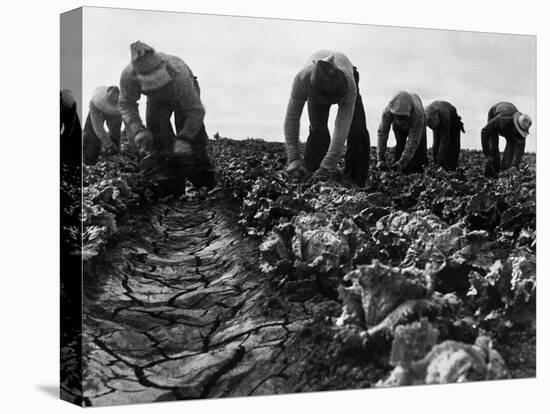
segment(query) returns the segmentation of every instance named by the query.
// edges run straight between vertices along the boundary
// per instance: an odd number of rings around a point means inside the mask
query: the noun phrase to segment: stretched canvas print
[[[178,400],[526,378],[536,375],[536,38],[531,36],[85,7],[61,15],[60,145],[61,149],[61,398],[85,407]]]

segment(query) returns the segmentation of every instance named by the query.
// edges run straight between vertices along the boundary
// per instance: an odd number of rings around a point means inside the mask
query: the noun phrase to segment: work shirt
[[[159,53],[162,60],[166,65],[167,70],[172,80],[170,84],[173,89],[173,95],[183,110],[185,118],[185,122],[182,130],[177,132],[178,136],[193,139],[197,134],[203,125],[204,121],[205,111],[200,98],[200,91],[195,78],[190,68],[179,58],[175,56]],[[141,94],[148,95],[148,92],[144,92],[141,87],[132,65],[130,63],[122,72],[120,83],[120,91],[119,106],[122,117],[132,137],[138,132],[145,128],[139,114],[138,107],[138,101]]]
[[[290,99],[288,103],[284,126],[288,163],[301,158],[299,148],[300,120],[305,102],[309,99],[322,103],[339,105],[331,141],[326,155],[321,163],[321,167],[331,171],[336,169],[337,164],[343,153],[344,145],[348,136],[354,112],[357,90],[353,73],[353,65],[344,54],[327,50],[321,50],[312,55],[302,70],[295,76],[292,86]],[[334,56],[334,65],[345,74],[348,86],[345,95],[336,101],[331,101],[315,92],[311,84],[312,73],[315,66],[315,61],[327,58],[330,55]]]
[[[417,94],[405,92],[399,92],[390,102],[383,111],[381,122],[378,129],[378,140],[377,151],[378,161],[385,161],[385,156],[390,128],[393,122],[394,115],[406,115],[410,117],[410,124],[407,142],[400,158],[398,161],[405,169],[414,156],[423,138],[426,134],[426,119],[422,102]]]

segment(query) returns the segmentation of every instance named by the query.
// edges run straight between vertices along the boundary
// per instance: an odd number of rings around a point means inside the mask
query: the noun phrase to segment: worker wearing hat
[[[400,90],[391,100],[384,110],[378,130],[377,163],[378,168],[387,168],[386,156],[387,144],[390,127],[393,129],[396,141],[396,146],[394,154],[394,161],[390,167],[400,172],[407,173],[421,172],[427,163],[426,118],[423,105],[418,95]]]
[[[427,126],[433,130],[433,155],[435,164],[442,167],[447,171],[455,170],[457,166],[460,152],[461,136],[461,132],[465,132],[463,123],[455,107],[450,102],[437,100],[433,102],[425,108]]]
[[[481,131],[482,148],[486,158],[485,167],[485,176],[492,177],[498,175],[499,171],[519,166],[524,153],[527,135],[532,124],[531,118],[526,114],[520,113],[514,104],[507,102],[501,102],[496,104],[489,110],[487,123]],[[506,140],[506,145],[501,162],[499,148],[499,136],[503,136]]]
[[[198,188],[211,188],[215,186],[215,172],[207,152],[208,137],[204,125],[205,110],[200,98],[200,89],[197,81],[190,68],[179,57],[157,52],[143,42],[138,41],[130,45],[131,55],[131,62],[123,71],[121,77],[119,107],[128,132],[129,139],[145,150],[160,153],[171,153],[193,158],[194,173],[187,177]],[[143,123],[139,115],[137,102],[142,94],[147,96],[146,127]],[[172,113],[175,120],[175,134],[171,122]]]
[[[365,112],[359,90],[359,74],[348,58],[342,53],[325,50],[321,50],[313,54],[300,72],[295,76],[287,108],[284,127],[287,155],[287,171],[293,178],[302,178],[309,172],[314,172],[313,179],[324,180],[336,177],[337,165],[343,155],[344,147],[347,140],[347,151],[345,155],[345,176],[354,184],[361,187],[365,185],[369,164],[370,140],[366,124]],[[309,135],[306,142],[303,161],[299,147],[300,118],[306,101],[309,115]],[[332,139],[328,127],[329,110],[335,103],[338,107]]]
[[[100,86],[95,90],[92,98],[89,104],[89,113],[85,123],[82,137],[83,141],[83,159],[85,164],[92,165],[98,161],[102,149],[108,154],[114,154],[119,152],[120,148],[120,143],[122,120],[118,107],[119,89],[117,86]],[[107,125],[108,131],[105,130],[105,124]]]

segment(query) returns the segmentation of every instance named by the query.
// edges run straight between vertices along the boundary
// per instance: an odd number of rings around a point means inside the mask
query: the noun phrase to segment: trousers
[[[349,133],[347,139],[347,148],[345,156],[345,167],[344,174],[354,183],[361,187],[363,187],[367,178],[369,168],[370,152],[370,138],[367,127],[364,108],[358,85],[359,75],[356,68],[354,68],[354,75],[357,88],[357,95],[353,117]],[[328,150],[330,143],[330,135],[328,127],[328,121],[331,105],[317,102],[312,99],[308,99],[307,103],[309,120],[310,124],[309,129],[309,134],[305,145],[304,160],[305,166],[307,170],[312,172],[318,169]]]
[[[185,124],[186,119],[184,110],[179,101],[173,97],[173,85],[168,84],[166,88],[161,88],[147,94],[146,121],[147,127],[153,135],[153,152],[164,155],[158,159],[166,159],[166,154],[170,154],[170,161],[165,166],[167,175],[174,177],[179,176],[177,180],[181,181],[181,186],[184,186],[186,177],[196,188],[205,187],[212,188],[216,185],[215,169],[208,154],[208,136],[203,124],[191,141],[192,153],[192,161],[187,157],[179,157],[173,153],[176,136],[170,120],[173,114],[176,131],[181,131]]]
[[[413,157],[408,164],[404,167],[403,172],[404,174],[417,173],[424,171],[424,166],[428,163],[427,152],[427,143],[426,134],[424,133],[420,143]],[[393,130],[396,141],[396,145],[394,155],[394,162],[399,161],[405,148],[409,131],[408,129],[402,129],[393,124],[392,128]]]
[[[448,130],[443,131],[439,128],[434,129],[433,151],[435,164],[436,164],[442,167],[447,171],[451,171],[456,170],[458,163],[460,152],[461,143],[460,142],[460,135],[464,128],[460,116],[455,112],[449,114],[449,121]]]

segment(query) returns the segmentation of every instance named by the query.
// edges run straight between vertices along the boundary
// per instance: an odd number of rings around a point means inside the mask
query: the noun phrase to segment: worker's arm
[[[182,75],[177,77],[178,87],[178,95],[177,99],[182,109],[185,119],[183,127],[180,131],[177,131],[177,136],[192,141],[204,124],[205,111],[201,101],[199,88],[195,78],[190,74],[188,75]]]
[[[341,157],[343,152],[345,143],[347,139],[353,118],[357,93],[355,85],[348,92],[342,101],[338,106],[338,111],[336,116],[334,129],[329,147],[326,155],[321,163],[321,167],[331,171],[336,170],[337,164]]]
[[[377,133],[378,137],[377,150],[377,156],[378,162],[385,162],[385,156],[386,152],[389,133],[393,118],[388,106],[386,107],[383,112],[380,124]]]
[[[300,120],[307,97],[307,95],[301,86],[301,82],[298,75],[296,76],[293,82],[290,98],[288,102],[284,124],[284,130],[287,155],[287,163],[290,163],[301,158],[299,146]]]
[[[145,129],[138,110],[138,103],[141,93],[139,84],[136,78],[131,75],[131,71],[128,66],[122,73],[120,81],[120,88],[119,107],[122,118],[126,126],[128,137],[132,142],[137,132]]]
[[[526,139],[522,137],[517,139],[514,148],[512,166],[518,168],[520,164],[525,151]]]
[[[113,144],[107,133],[104,126],[105,120],[103,112],[96,107],[93,103],[90,103],[89,108],[91,121],[93,129],[95,133],[100,140],[104,148],[110,148]]]

